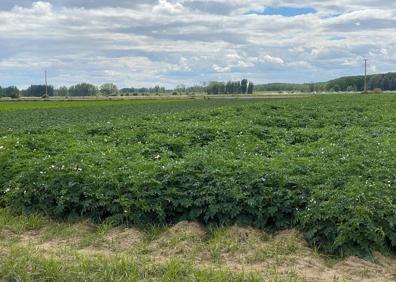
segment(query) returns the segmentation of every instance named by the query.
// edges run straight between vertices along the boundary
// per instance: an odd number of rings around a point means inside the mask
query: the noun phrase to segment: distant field
[[[54,100],[52,101],[9,101],[0,103],[0,111],[5,110],[19,110],[34,109],[57,108],[80,107],[105,106],[117,106],[135,104],[149,104],[156,103],[171,102],[172,100],[127,100],[105,101],[96,100],[88,101],[58,101]],[[175,102],[178,100],[173,100]]]
[[[76,220],[87,217],[94,222],[112,225],[148,226],[174,224],[184,220],[196,221],[208,226],[227,226],[236,224],[258,228],[270,232],[293,228],[302,232],[309,245],[322,253],[340,256],[356,255],[367,258],[375,250],[385,254],[394,253],[396,246],[396,110],[396,95],[319,95],[296,99],[227,99],[159,101],[0,102],[0,206],[21,214],[38,213],[57,220]]]
[[[45,99],[38,97],[22,97],[17,99],[5,98],[0,99],[0,106],[8,104],[13,105],[24,101],[28,106],[30,102],[33,108],[34,102],[39,108],[41,104],[45,105],[52,104],[57,107],[66,106],[72,106],[77,104],[74,102],[81,102],[81,105],[90,105],[90,102],[99,102],[105,104],[108,102],[140,102],[151,101],[155,102],[166,101],[174,101],[198,99],[198,100],[205,99],[240,99],[285,98],[310,96],[312,94],[300,94],[280,93],[265,92],[261,93],[257,93],[253,95],[224,95],[208,95],[203,93],[191,95],[166,95],[126,96],[95,96],[73,97],[64,97],[58,96]]]
[[[250,95],[232,94],[225,94],[209,95],[206,93],[201,93],[173,95],[168,94],[154,95],[150,95],[122,96],[84,96],[80,97],[76,96],[57,96],[44,99],[40,97],[21,97],[17,99],[5,98],[6,97],[0,98],[0,103],[15,102],[67,102],[80,101],[84,102],[93,101],[139,101],[156,100],[154,101],[163,100],[178,100],[201,99],[245,99],[252,98],[250,99],[261,98],[290,98],[292,97],[297,98],[321,95],[361,95],[361,93],[348,92],[318,93],[308,93],[272,91],[260,91]],[[383,95],[396,94],[396,92],[386,91],[388,92],[376,93],[371,93],[368,95],[378,96]]]
[[[208,96],[204,95],[200,96],[178,96],[174,97],[170,96],[165,96],[161,97],[155,96],[125,97],[77,97],[69,98],[55,97],[45,100],[38,98],[23,98],[16,100],[0,100],[0,110],[36,109],[51,108],[78,107],[105,106],[111,106],[135,104],[147,104],[164,103],[206,99],[215,100],[222,99],[233,100],[243,100],[269,98],[267,99],[277,98],[305,97],[301,95],[274,95],[268,94],[266,95],[244,96],[216,95],[217,96]]]
[[[180,99],[178,100],[147,100],[115,101],[79,101],[57,102],[48,101],[42,102],[6,102],[0,103],[0,119],[6,122],[0,123],[0,136],[12,132],[26,132],[30,130],[39,128],[43,131],[47,131],[51,128],[56,127],[62,129],[71,127],[88,126],[97,126],[104,125],[108,122],[120,122],[133,119],[139,120],[142,116],[146,116],[193,110],[199,110],[210,109],[225,106],[252,104],[262,101],[262,99],[231,100],[204,100]]]

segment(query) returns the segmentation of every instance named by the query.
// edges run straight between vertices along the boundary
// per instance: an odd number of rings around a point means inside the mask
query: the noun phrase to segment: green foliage
[[[9,86],[11,87],[4,88],[2,92],[5,97],[9,97],[15,99],[20,97],[20,92],[17,87],[13,86]]]
[[[273,230],[295,227],[305,231],[309,243],[330,254],[367,256],[373,251],[393,251],[395,246],[396,150],[395,111],[396,97],[392,95],[372,96],[348,96],[330,95],[303,99],[281,100],[214,101],[210,100],[154,103],[108,104],[98,106],[24,110],[0,111],[0,117],[4,124],[0,126],[0,205],[22,213],[41,213],[57,218],[74,219],[84,217],[115,224],[163,225],[184,220],[197,220],[206,224],[227,225],[236,223]]]
[[[82,83],[70,87],[68,91],[69,95],[72,96],[95,96],[99,94],[99,92],[98,88],[94,85],[86,83]]]
[[[255,86],[258,91],[278,91],[301,92],[324,92],[328,91],[333,92],[349,92],[364,91],[364,76],[349,76],[347,77],[343,77],[326,82],[314,83],[295,84],[289,83],[274,83],[259,85]],[[387,73],[385,74],[376,74],[367,76],[368,80],[368,89],[371,90],[377,89],[381,89],[385,91],[396,91],[396,73]]]
[[[46,85],[31,85],[30,87],[25,90],[22,91],[22,96],[31,97],[41,97],[45,95],[46,93]],[[47,86],[48,96],[54,96],[54,87],[52,86]]]
[[[253,82],[249,82],[247,92],[247,94],[253,94],[254,90],[254,83]]]
[[[139,95],[152,94],[158,94],[162,93],[163,94],[167,92],[165,88],[164,87],[156,86],[155,87],[147,88],[124,88],[120,90],[121,93],[125,95],[136,95],[141,94]]]
[[[17,234],[20,234],[27,231],[40,229],[46,225],[49,222],[40,216],[35,214],[25,215],[20,215],[16,216],[8,210],[4,209],[0,209],[0,232],[3,230],[9,230]]]
[[[262,84],[256,85],[256,91],[271,91],[280,92],[284,91],[291,92],[310,92],[310,84],[303,84],[283,83],[271,83],[267,84]]]
[[[221,82],[211,81],[213,82],[209,82],[207,88],[207,93],[210,94],[226,94],[226,87],[225,83]],[[240,91],[238,88],[238,93],[240,93]]]
[[[253,94],[254,87],[253,83],[248,81],[247,79],[243,79],[242,81],[228,81],[227,83],[214,81],[208,83],[206,87],[206,92],[209,94],[242,94]]]
[[[334,253],[341,256],[348,256],[353,255],[366,256],[373,251],[379,251],[386,252],[395,248],[396,244],[396,204],[394,200],[396,193],[391,189],[382,183],[362,183],[358,180],[347,184],[343,190],[339,191],[334,191],[327,189],[315,192],[307,207],[301,214],[301,221],[302,227],[306,232],[306,238],[320,250],[330,253]]]
[[[54,90],[54,95],[57,96],[65,97],[69,95],[69,91],[67,87],[66,86],[63,86],[59,87],[60,88]]]
[[[111,83],[109,83],[101,85],[100,90],[100,94],[104,96],[117,96],[119,93],[117,86]]]
[[[248,89],[248,81],[247,79],[243,79],[241,82],[241,92],[242,94],[246,94]]]
[[[239,282],[251,282],[260,281],[259,276],[252,273],[245,274],[241,273],[233,273],[222,270],[200,269],[193,265],[192,263],[177,259],[173,259],[161,264],[152,262],[138,256],[124,255],[118,257],[98,256],[93,256],[89,258],[83,257],[76,254],[67,259],[57,259],[50,256],[45,256],[36,251],[20,247],[13,247],[7,256],[0,254],[0,278],[5,281],[80,281],[84,282],[89,281],[171,281],[179,282],[190,281]]]

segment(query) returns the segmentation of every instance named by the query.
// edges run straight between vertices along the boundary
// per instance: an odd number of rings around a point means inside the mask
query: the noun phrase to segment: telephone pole
[[[368,59],[364,59],[365,65],[365,69],[364,84],[364,93],[367,93],[367,63]]]

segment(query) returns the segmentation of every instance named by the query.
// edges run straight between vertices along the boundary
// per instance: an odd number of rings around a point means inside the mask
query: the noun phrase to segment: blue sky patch
[[[295,7],[276,7],[268,6],[270,7],[266,7],[259,11],[252,11],[248,14],[267,15],[278,15],[288,17],[292,17],[300,15],[310,14],[314,14],[318,11],[313,8],[309,7],[303,7],[299,8]]]

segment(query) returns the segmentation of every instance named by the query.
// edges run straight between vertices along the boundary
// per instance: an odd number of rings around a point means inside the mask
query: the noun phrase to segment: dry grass
[[[8,224],[4,219],[0,227],[0,262],[3,267],[0,271],[0,280],[18,280],[9,273],[16,270],[10,266],[11,261],[26,260],[30,263],[40,263],[48,267],[52,264],[70,268],[78,266],[79,271],[98,271],[92,266],[100,262],[102,267],[111,265],[117,268],[111,270],[118,272],[121,261],[126,260],[138,269],[137,262],[144,262],[147,279],[136,278],[130,281],[149,280],[167,280],[174,271],[186,271],[187,275],[193,273],[195,278],[186,276],[186,281],[196,281],[196,275],[204,275],[205,279],[217,277],[214,281],[396,281],[396,259],[376,254],[371,262],[352,257],[342,261],[338,261],[321,256],[307,246],[300,233],[295,230],[284,231],[277,234],[268,234],[258,229],[237,227],[207,229],[195,222],[182,222],[170,228],[156,228],[144,231],[130,228],[111,228],[107,226],[97,226],[87,222],[76,224],[58,223],[42,220],[40,224],[30,224],[28,218],[12,217],[2,212],[9,219]],[[28,273],[34,266],[20,269],[21,273],[26,273],[27,280],[37,280]],[[38,275],[37,279],[44,279]]]

